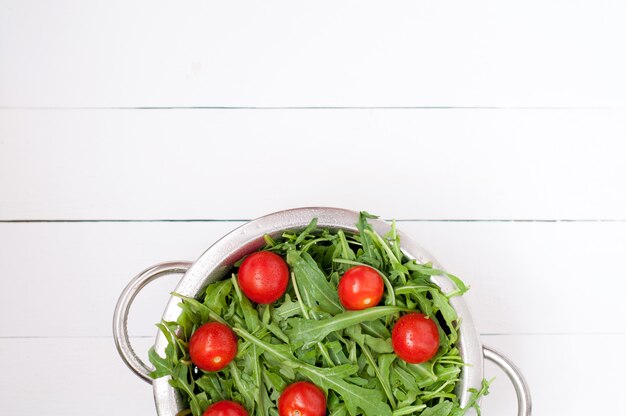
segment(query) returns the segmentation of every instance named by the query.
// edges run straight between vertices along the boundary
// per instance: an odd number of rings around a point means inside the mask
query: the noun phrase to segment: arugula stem
[[[395,314],[403,311],[407,312],[412,310],[403,307],[393,306],[378,306],[356,311],[349,311],[338,314],[326,319],[317,321],[298,318],[292,322],[291,329],[287,330],[287,334],[293,344],[298,346],[305,345],[312,345],[316,342],[321,340],[332,332],[340,331],[354,325],[362,323],[365,321],[374,321],[383,317]]]
[[[335,238],[323,237],[319,237],[321,238],[317,238],[310,241],[306,244],[299,250],[302,252],[307,252],[310,247],[318,242],[331,241]]]
[[[297,368],[305,364],[300,361],[295,359],[288,354],[284,353],[273,347],[273,344],[269,344],[262,341],[248,332],[242,328],[234,327],[236,328],[232,328],[234,332],[238,334],[243,338],[251,343],[260,347],[264,350],[269,352],[279,359],[286,363],[289,363],[293,367]]]
[[[367,347],[364,343],[359,343],[359,345],[366,358],[366,359],[374,371],[381,384],[382,387],[388,399],[391,404],[392,409],[395,409],[397,406],[395,399],[392,393],[391,388],[389,384],[389,380],[385,380],[382,375],[378,366],[375,362],[373,357],[371,353]]]
[[[405,285],[397,288],[396,291],[397,294],[403,294],[420,293],[427,292],[433,288],[429,287],[416,285],[412,285],[408,284],[410,285]]]
[[[194,385],[191,366],[185,368],[189,370],[182,374],[183,377],[176,376],[175,374],[172,374],[172,379],[176,380],[178,385],[186,392],[189,397],[191,404],[190,402],[192,408],[200,409],[200,405],[198,399],[194,393]],[[192,381],[190,385],[188,380],[182,378],[187,378],[187,374]]]
[[[331,416],[342,416],[346,414],[347,412],[346,408],[344,407],[337,407],[333,412],[328,415]]]
[[[242,384],[240,373],[238,367],[233,360],[229,365],[230,373],[233,377],[234,383],[240,393],[243,397],[247,404],[249,405],[254,403],[254,398],[250,395],[250,391],[244,387],[243,382]]]
[[[236,294],[238,301],[241,302],[242,300],[242,293],[237,280],[235,273],[232,273],[231,278]]]
[[[303,231],[299,234],[294,243],[296,245],[297,245],[304,241],[306,237],[310,234],[316,229],[317,223],[317,218],[313,218],[311,221]]]
[[[393,411],[392,416],[402,416],[412,414],[416,412],[420,411],[426,408],[426,405],[422,404],[420,405],[408,406],[401,409],[400,409]]]
[[[446,356],[438,358],[438,363],[441,364],[445,364],[460,365],[464,365],[464,364],[461,357],[444,357]]]
[[[271,248],[277,245],[276,241],[268,234],[265,234],[264,236],[264,240],[267,246]]]
[[[294,273],[291,273],[291,277],[294,290],[303,315],[306,319],[310,319],[307,309],[302,300]],[[334,367],[335,365],[328,352],[327,348],[323,345],[321,341],[318,341],[316,344],[319,350],[321,355],[326,362],[330,367]],[[314,316],[314,319],[317,320],[317,316]]]
[[[184,301],[194,304],[195,306],[204,310],[208,315],[209,319],[225,324],[227,324],[225,320],[221,316],[205,305],[199,302],[195,299],[179,294],[175,292],[171,292],[172,296],[178,297]]]
[[[350,361],[356,364],[357,362],[357,357],[356,342],[352,341],[351,340],[349,359]]]
[[[239,316],[235,315],[232,319],[238,324],[243,326],[244,324],[245,326],[245,321],[241,318]]]
[[[426,369],[423,367],[428,363],[425,363],[421,364],[407,364],[407,367],[409,367],[419,373],[419,374],[432,380],[433,382],[438,380],[438,378],[433,372]]]
[[[388,256],[392,264],[401,264],[400,259],[396,257],[395,253],[391,249],[385,240],[382,236],[376,232],[366,228],[365,233],[371,237],[375,239],[378,244],[385,252]]]
[[[260,360],[258,359],[254,359],[254,372],[255,380],[257,387],[257,395],[256,399],[258,403],[258,410],[257,414],[262,414],[260,415],[265,416],[265,411],[263,395],[262,393],[264,388],[265,388],[263,384],[262,375],[260,365]],[[253,356],[256,358],[258,357],[257,352],[257,347],[255,344],[253,347]]]
[[[361,322],[360,324],[363,329],[369,334],[377,337],[385,339],[389,336],[389,333],[385,334],[379,331],[374,327],[373,327],[371,322]]]
[[[252,333],[256,336],[261,339],[266,336],[269,332],[264,328],[262,328],[262,331],[260,330]],[[245,343],[241,346],[240,352],[238,350],[238,355],[245,352],[250,348],[254,345],[253,344]],[[243,324],[237,327],[244,328],[245,328],[245,324]],[[232,330],[236,327],[231,327]]]
[[[399,245],[399,239],[397,233],[396,225],[396,221],[394,218],[392,221],[390,235],[392,241],[391,246],[397,258],[400,259],[402,258],[402,254],[401,249]]]
[[[448,380],[443,383],[440,387],[433,391],[424,391],[423,400],[428,400],[431,396],[435,396],[447,386],[447,385],[452,384],[456,382],[456,379],[452,380]]]
[[[342,255],[346,260],[351,260],[355,258],[354,252],[352,252],[346,239],[345,233],[341,230],[340,229],[337,233],[341,245],[341,249]]]
[[[384,251],[387,255],[394,269],[402,269],[406,270],[406,267],[402,265],[401,261],[396,256],[391,249],[385,240],[377,233],[366,228],[365,233],[373,237],[378,244]],[[406,273],[403,271],[398,271],[401,279],[402,284],[406,284]]]
[[[303,315],[306,319],[310,319],[307,308],[304,304],[302,300],[302,299],[294,273],[292,271],[291,276],[292,283],[296,296],[297,300]]]
[[[324,345],[323,343],[318,341],[317,344],[316,344],[322,356],[326,362],[330,367],[334,367],[336,365],[335,364],[331,358],[327,349]]]

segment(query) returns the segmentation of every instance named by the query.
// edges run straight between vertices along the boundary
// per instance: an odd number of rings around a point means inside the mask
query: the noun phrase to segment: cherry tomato
[[[203,414],[203,416],[248,416],[248,413],[243,406],[238,403],[232,401],[224,400],[215,403],[208,407]]]
[[[384,283],[378,272],[373,268],[366,266],[356,266],[347,270],[342,277],[338,286],[338,292],[339,298],[343,306],[349,310],[360,310],[375,306],[379,303],[383,295],[384,289]]]
[[[279,416],[324,416],[326,413],[326,399],[322,390],[312,383],[303,381],[294,383],[285,388],[278,400],[278,406]]]
[[[233,331],[226,325],[216,322],[210,322],[201,326],[193,333],[189,342],[189,351],[192,362],[199,368],[206,371],[218,371],[224,368],[233,360],[237,353],[237,338]]]
[[[284,293],[287,287],[289,280],[289,270],[285,261],[278,255],[272,252],[264,251],[260,251],[248,256],[242,263],[239,269],[238,277],[238,281],[242,291],[250,300],[260,304],[269,304],[274,302],[280,298]]]
[[[439,347],[439,335],[437,327],[433,320],[423,314],[415,313],[410,313],[401,317],[396,323],[392,331],[392,343],[395,353],[404,361],[415,364],[421,363],[430,360],[436,353]]]

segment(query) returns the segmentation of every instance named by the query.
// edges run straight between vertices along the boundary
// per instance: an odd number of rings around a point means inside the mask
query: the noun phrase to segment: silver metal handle
[[[131,280],[122,292],[119,298],[115,308],[113,320],[113,334],[116,347],[121,357],[126,364],[134,373],[145,381],[151,384],[152,380],[149,375],[152,370],[137,355],[130,344],[127,325],[128,314],[132,303],[136,296],[147,284],[160,277],[166,275],[180,273],[185,273],[191,266],[192,262],[172,262],[158,264],[145,270]]]
[[[483,354],[485,358],[499,366],[506,374],[512,382],[516,392],[518,403],[518,416],[530,416],[532,411],[532,405],[530,393],[528,386],[521,372],[508,358],[492,349],[483,345]]]

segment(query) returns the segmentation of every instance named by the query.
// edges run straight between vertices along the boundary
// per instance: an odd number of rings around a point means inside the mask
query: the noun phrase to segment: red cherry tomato
[[[218,371],[224,368],[233,360],[237,353],[237,338],[233,331],[227,326],[221,323],[215,322],[209,322],[198,328],[192,335],[189,344],[189,351],[192,362],[201,369],[207,371]]]
[[[244,407],[237,403],[232,401],[224,400],[215,403],[208,407],[203,414],[203,416],[248,416],[248,412],[246,411]]]
[[[280,298],[284,293],[287,287],[289,280],[289,270],[285,261],[278,255],[272,252],[264,251],[260,251],[248,256],[242,263],[239,269],[238,277],[238,281],[242,291],[250,300],[260,304],[269,304],[274,302]]]
[[[422,314],[416,313],[410,313],[400,318],[396,323],[392,331],[392,343],[395,353],[404,361],[415,364],[421,363],[430,360],[436,353],[439,347],[439,335],[437,327],[433,320]]]
[[[339,282],[338,289],[339,298],[343,306],[349,310],[360,310],[375,306],[379,303],[383,295],[384,289],[384,283],[378,272],[373,268],[366,266],[355,266],[346,271]]]
[[[326,399],[322,390],[315,385],[309,382],[297,382],[288,386],[282,393],[278,401],[278,406],[279,416],[324,416],[326,413]]]

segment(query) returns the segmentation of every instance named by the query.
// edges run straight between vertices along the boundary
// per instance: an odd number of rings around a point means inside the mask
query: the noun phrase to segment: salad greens
[[[464,364],[457,348],[458,326],[456,311],[450,306],[449,298],[463,294],[468,289],[457,277],[447,274],[459,288],[448,296],[429,280],[431,276],[446,273],[427,264],[419,264],[403,255],[394,222],[389,235],[381,236],[366,222],[372,215],[362,212],[357,225],[358,235],[318,228],[314,219],[302,232],[285,232],[278,241],[266,235],[264,250],[272,251],[286,259],[291,271],[291,282],[284,297],[271,305],[255,305],[242,294],[235,272],[230,278],[209,285],[199,300],[180,296],[182,313],[176,322],[162,322],[157,325],[168,341],[164,358],[150,349],[149,356],[155,369],[151,377],[171,376],[170,384],[179,391],[189,407],[178,414],[199,416],[212,402],[231,399],[242,404],[251,415],[278,416],[276,404],[282,390],[294,381],[307,380],[319,386],[327,395],[328,416],[391,416],[412,415],[429,416],[462,415],[472,406],[480,412],[476,401],[488,392],[488,382],[484,381],[481,390],[472,391],[471,403],[464,409],[460,408],[455,390]],[[416,310],[427,315],[439,326],[440,348],[432,360],[421,364],[410,364],[399,359],[394,353],[391,342],[392,323],[404,312]],[[188,342],[193,332],[206,321],[219,321],[231,327],[239,339],[238,356],[222,371],[210,373],[197,369],[189,359]],[[367,265],[376,269],[384,279],[385,289],[382,305],[359,311],[345,311],[338,298],[337,287],[341,275],[353,265]]]

